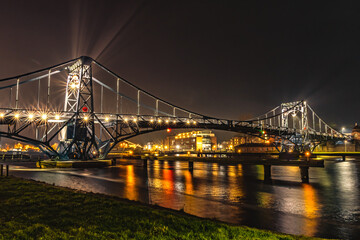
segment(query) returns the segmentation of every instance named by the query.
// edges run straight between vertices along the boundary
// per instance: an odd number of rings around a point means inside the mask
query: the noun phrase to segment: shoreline
[[[126,207],[135,208],[133,212],[144,211],[150,213],[154,213],[169,216],[183,222],[182,228],[191,228],[192,223],[195,226],[200,225],[205,229],[211,226],[221,230],[222,234],[234,234],[238,237],[268,239],[318,239],[317,238],[279,233],[272,231],[259,229],[227,223],[214,219],[204,218],[192,215],[180,210],[175,210],[166,208],[156,205],[152,205],[136,201],[126,199],[115,196],[72,189],[71,188],[52,185],[42,182],[14,177],[9,177],[5,178],[0,178],[1,185],[0,188],[3,194],[4,182],[11,184],[11,182],[19,184],[19,188],[23,185],[29,185],[39,191],[43,189],[57,192],[61,195],[76,195],[73,199],[82,198],[89,198],[95,201],[100,201],[99,205],[101,212],[107,211],[106,206],[108,206],[100,203],[105,202],[109,202],[123,208]],[[198,232],[196,231],[190,231],[194,236],[185,238],[196,239],[195,235],[204,235],[205,239],[221,239],[225,236],[219,237],[213,236],[207,231]],[[164,231],[161,236],[154,236],[152,237],[163,239],[161,238],[177,237],[183,238],[185,233],[189,231],[172,233],[171,236],[166,234],[167,231]],[[136,223],[140,219],[136,219],[133,214],[127,214],[126,218],[132,217],[132,221]],[[174,225],[166,226],[166,221],[163,222],[168,230],[173,230],[172,227],[178,228]],[[106,213],[111,215],[109,216],[117,218],[112,211]],[[43,197],[44,202],[48,198],[46,192]],[[152,219],[152,223],[156,224],[158,219]],[[142,236],[142,231],[136,233]],[[1,236],[4,231],[0,231],[0,236]],[[85,204],[80,206],[86,208]],[[72,204],[72,201],[66,204]],[[138,236],[134,238],[143,238]],[[1,205],[0,209],[4,207]],[[210,236],[205,237],[206,234]],[[29,193],[25,193],[26,196]],[[230,236],[226,236],[227,239]],[[15,195],[17,194],[13,191]],[[41,199],[36,201],[41,201]]]

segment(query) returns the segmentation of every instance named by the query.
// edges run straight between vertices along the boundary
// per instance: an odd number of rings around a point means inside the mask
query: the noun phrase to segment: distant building
[[[214,133],[210,131],[193,131],[189,132],[186,132],[171,136],[167,137],[164,144],[164,148],[170,151],[180,152],[183,151],[191,151],[206,152],[213,151],[217,150],[217,139]]]
[[[355,123],[355,125],[353,129],[352,130],[351,135],[353,139],[353,140],[358,141],[360,141],[360,125],[359,127],[357,123]]]
[[[235,152],[238,153],[266,153],[277,152],[277,150],[275,146],[268,143],[243,143],[245,144],[241,144],[235,147]]]
[[[222,151],[228,151],[232,149],[230,148],[234,148],[233,147],[230,141],[224,141],[220,144],[218,144],[217,149],[217,150]]]
[[[234,148],[239,145],[249,143],[264,143],[267,141],[258,137],[245,134],[239,134],[234,137],[230,139],[230,143],[233,147]]]
[[[119,143],[113,148],[111,152],[125,152],[131,150],[133,150],[137,148],[142,148],[142,146],[138,144],[131,142],[127,140],[123,141]]]

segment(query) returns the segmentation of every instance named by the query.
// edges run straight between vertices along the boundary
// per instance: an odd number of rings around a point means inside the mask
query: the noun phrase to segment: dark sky
[[[171,1],[9,1],[1,0],[0,5],[0,79],[50,66],[83,55],[90,56],[138,86],[172,103],[205,115],[225,118],[240,119],[261,114],[283,102],[305,99],[326,122],[349,128],[360,119],[360,73],[360,35],[359,6],[347,1]]]

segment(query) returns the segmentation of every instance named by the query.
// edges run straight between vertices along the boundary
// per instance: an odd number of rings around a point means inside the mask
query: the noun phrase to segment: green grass
[[[150,206],[101,194],[85,193],[33,181],[20,179],[12,177],[0,177],[0,239],[311,239],[304,237],[280,234],[241,226],[233,226],[215,221],[198,218],[183,213]]]

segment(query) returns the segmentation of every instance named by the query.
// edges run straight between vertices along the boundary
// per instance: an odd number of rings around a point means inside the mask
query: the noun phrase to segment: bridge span
[[[206,116],[183,108],[161,99],[127,81],[90,57],[83,56],[57,65],[25,74],[0,80],[0,93],[2,97],[0,104],[0,137],[5,137],[32,144],[38,147],[52,158],[63,160],[72,159],[78,159],[105,158],[114,146],[120,142],[138,135],[164,130],[168,128],[177,129],[187,128],[206,129],[215,129],[248,134],[266,139],[271,138],[275,139],[274,143],[279,151],[287,151],[289,145],[293,145],[299,151],[313,150],[317,144],[329,140],[333,141],[344,140],[345,136],[330,126],[318,116],[306,101],[299,101],[283,103],[266,113],[255,118],[244,121],[226,119]]]

